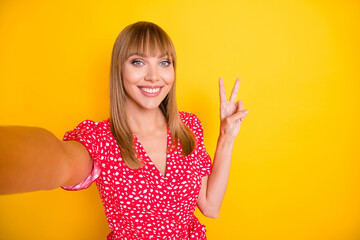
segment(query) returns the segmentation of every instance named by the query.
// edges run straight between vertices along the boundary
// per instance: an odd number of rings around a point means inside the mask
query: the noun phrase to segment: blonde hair
[[[171,59],[173,64],[175,76],[175,80],[171,89],[168,94],[159,106],[167,121],[171,136],[171,142],[175,147],[180,140],[182,148],[182,155],[187,156],[195,149],[195,139],[191,130],[180,120],[176,100],[175,88],[176,84],[176,56],[175,49],[171,40],[165,31],[155,24],[141,21],[130,25],[123,29],[116,39],[113,49],[111,62],[110,77],[110,125],[111,131],[120,149],[123,161],[130,168],[135,169],[143,166],[143,162],[136,153],[132,133],[128,125],[126,113],[125,109],[126,95],[123,83],[121,66],[131,53],[148,53],[155,56],[157,49],[162,52],[166,52]]]

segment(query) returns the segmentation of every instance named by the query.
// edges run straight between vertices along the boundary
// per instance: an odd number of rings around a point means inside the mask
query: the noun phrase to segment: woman
[[[222,78],[219,79],[220,93],[220,133],[212,166],[203,141],[203,131],[200,121],[194,114],[178,111],[176,103],[175,89],[176,77],[176,56],[174,47],[168,35],[157,25],[147,22],[138,22],[126,27],[119,35],[114,45],[112,57],[110,79],[110,119],[101,122],[85,121],[81,123],[73,130],[66,133],[63,141],[59,141],[54,135],[44,129],[21,127],[1,127],[0,132],[0,146],[1,156],[0,181],[1,193],[11,193],[51,189],[61,186],[67,190],[79,190],[89,187],[92,182],[96,180],[111,231],[106,239],[206,239],[205,228],[194,215],[196,205],[206,217],[217,218],[227,185],[234,139],[239,133],[241,121],[246,117],[248,110],[244,110],[242,101],[235,102],[241,80],[237,79],[229,102],[227,101]]]

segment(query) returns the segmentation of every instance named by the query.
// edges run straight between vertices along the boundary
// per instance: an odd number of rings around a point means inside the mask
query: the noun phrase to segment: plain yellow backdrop
[[[360,240],[360,129],[359,124],[360,96],[360,2],[356,0],[332,1],[279,0],[239,1],[218,0],[214,1],[77,1],[1,0],[0,8],[0,125],[40,126],[51,131],[59,137],[85,119],[99,121],[109,117],[108,82],[112,46],[119,32],[127,25],[140,20],[153,21],[165,29],[173,40],[178,54],[177,91],[179,109],[197,114],[203,124],[207,149],[212,157],[214,153],[219,129],[219,116],[218,77],[224,77],[228,97],[237,76],[242,79],[238,99],[242,99],[250,112],[243,124],[235,145],[228,187],[219,219],[206,219],[197,209],[196,214],[207,227],[208,239],[275,240]],[[50,239],[55,240],[104,239],[109,232],[106,219],[95,185],[89,189],[77,192],[67,192],[60,189],[30,193],[0,196],[0,240]]]

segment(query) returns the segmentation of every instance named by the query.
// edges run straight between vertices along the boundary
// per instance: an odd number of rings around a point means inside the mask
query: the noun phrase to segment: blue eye
[[[166,61],[162,61],[161,60],[160,65],[164,66],[168,66],[172,63],[168,60],[164,60]]]
[[[143,65],[143,62],[140,60],[134,60],[133,59],[132,64],[138,66]]]

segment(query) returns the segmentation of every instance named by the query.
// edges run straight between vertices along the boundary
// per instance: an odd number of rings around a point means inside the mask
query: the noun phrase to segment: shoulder
[[[193,113],[189,112],[179,111],[179,117],[182,122],[187,125],[190,124],[190,125],[196,123],[194,122],[199,121],[198,117]]]
[[[109,130],[109,120],[105,120],[103,121],[97,122],[90,120],[84,120],[79,124],[72,130],[65,133],[64,140],[68,138],[74,137],[76,134],[77,138],[81,137],[85,137],[87,138],[91,137],[95,138],[97,135],[102,134]]]
[[[203,131],[201,122],[197,116],[193,113],[181,111],[179,111],[179,116],[182,122],[190,128],[195,134],[200,133]]]
[[[109,120],[99,121],[101,122],[96,122],[92,120],[85,120],[83,121],[77,125],[75,129],[92,129],[99,128],[103,127],[108,124]]]

